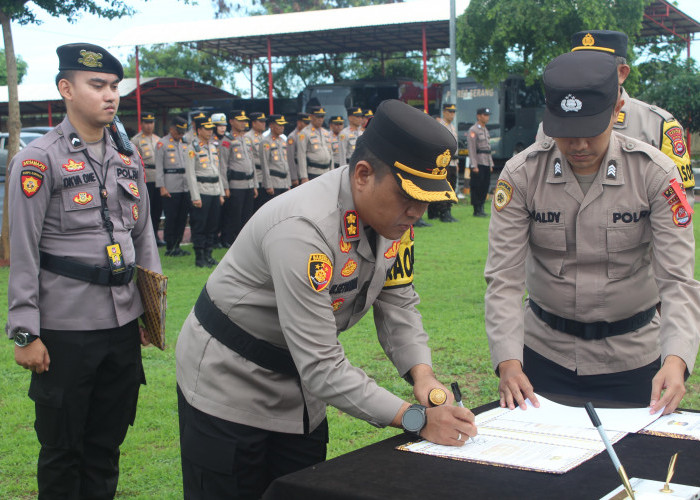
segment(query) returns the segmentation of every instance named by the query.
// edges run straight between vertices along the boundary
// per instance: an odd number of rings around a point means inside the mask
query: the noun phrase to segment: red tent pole
[[[52,109],[50,101],[48,104],[48,125],[49,127],[53,127],[52,118]]]
[[[253,59],[251,56],[249,67],[250,71],[250,75],[251,89],[250,98],[253,99],[254,97],[254,90],[253,71]]]
[[[141,98],[140,81],[139,58],[139,50],[137,45],[135,48],[135,62],[136,84],[136,90],[137,112],[137,117],[138,131],[141,132]]]
[[[425,24],[422,27],[422,36],[423,76],[423,92],[424,112],[428,114],[428,85],[427,62],[427,48],[426,33]]]
[[[268,67],[268,82],[269,104],[269,114],[274,114],[273,97],[273,81],[271,65],[271,39],[269,35],[267,38],[267,45]]]

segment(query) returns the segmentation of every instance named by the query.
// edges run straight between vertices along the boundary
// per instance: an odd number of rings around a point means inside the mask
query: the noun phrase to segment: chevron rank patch
[[[561,160],[558,158],[556,158],[553,166],[554,172],[554,176],[557,177],[561,177],[563,173],[561,164]]]
[[[327,288],[330,283],[332,275],[332,265],[329,257],[321,253],[314,253],[309,255],[308,268],[308,276],[311,286],[316,292],[320,292]]]
[[[504,208],[508,205],[512,197],[512,186],[506,181],[502,179],[499,179],[494,193],[494,206],[496,210],[500,212]]]
[[[617,168],[615,160],[611,160],[607,167],[606,172],[606,179],[615,180],[616,180],[617,176]]]
[[[22,190],[24,194],[27,198],[31,198],[33,196],[38,192],[41,187],[43,182],[44,174],[37,172],[33,170],[22,170],[21,175],[21,182]]]

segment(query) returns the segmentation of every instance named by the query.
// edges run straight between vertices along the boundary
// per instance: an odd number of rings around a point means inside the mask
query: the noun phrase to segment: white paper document
[[[584,408],[569,407],[559,404],[537,395],[541,407],[536,408],[528,401],[528,410],[497,408],[476,416],[478,435],[475,440],[470,440],[460,447],[444,446],[424,441],[399,446],[401,450],[455,459],[514,468],[560,474],[567,472],[606,449],[599,434],[591,422]],[[631,432],[636,432],[658,418],[661,412],[650,416],[648,408],[638,409],[597,409],[598,414],[611,442],[615,443]]]
[[[682,411],[678,411],[662,417],[644,428],[640,433],[674,438],[685,439],[700,440],[700,413]]]

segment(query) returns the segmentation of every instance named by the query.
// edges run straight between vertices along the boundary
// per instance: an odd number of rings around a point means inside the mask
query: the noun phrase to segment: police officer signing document
[[[133,278],[135,264],[161,272],[150,214],[142,162],[124,134],[112,136],[105,126],[114,120],[119,104],[118,85],[124,74],[120,62],[101,47],[83,43],[58,47],[59,67],[56,83],[68,113],[63,122],[15,156],[10,166],[9,182],[11,263],[9,280],[7,333],[14,338],[16,363],[32,371],[29,396],[35,403],[35,427],[41,447],[38,460],[38,498],[113,498],[119,476],[119,448],[135,415],[140,384],[145,382],[141,359],[139,327],[136,319],[144,312]]]
[[[544,74],[546,101],[544,132],[555,139],[534,144],[507,163],[496,186],[489,236],[489,253],[486,266],[486,325],[493,365],[500,377],[501,405],[513,407],[528,397],[536,403],[533,390],[631,402],[651,406],[651,412],[675,410],[685,393],[684,380],[693,369],[700,338],[700,285],[693,277],[695,256],[692,214],[678,169],[670,159],[656,148],[613,131],[621,106],[615,59],[601,52],[579,51],[561,55],[548,65]],[[530,296],[522,308],[522,298],[525,288]]]
[[[451,404],[426,409],[431,389],[446,390],[433,373],[427,335],[416,307],[419,300],[412,283],[412,225],[423,214],[429,201],[457,199],[446,180],[446,169],[458,145],[448,130],[427,115],[397,100],[383,101],[368,129],[360,138],[349,163],[266,203],[250,220],[209,279],[181,331],[176,349],[181,448],[185,498],[258,498],[274,478],[325,460],[327,438],[326,403],[377,426],[403,427],[436,443],[458,446],[477,432],[472,413]],[[349,364],[337,335],[355,324],[373,307],[379,341],[400,375],[412,383],[418,404],[413,406],[379,386],[360,369]]]

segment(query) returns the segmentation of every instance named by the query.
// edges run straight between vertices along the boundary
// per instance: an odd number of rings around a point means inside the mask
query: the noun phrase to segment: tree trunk
[[[7,72],[8,94],[8,129],[9,135],[8,142],[8,167],[12,158],[19,150],[21,125],[18,95],[18,75],[14,48],[11,30],[11,18],[0,10],[0,24],[2,28],[4,43]],[[8,194],[9,173],[6,169],[6,181],[3,186],[4,192],[2,223],[0,237],[0,265],[3,260],[5,265],[9,264],[10,253],[9,234],[9,217]],[[7,167],[0,164],[1,169]]]

